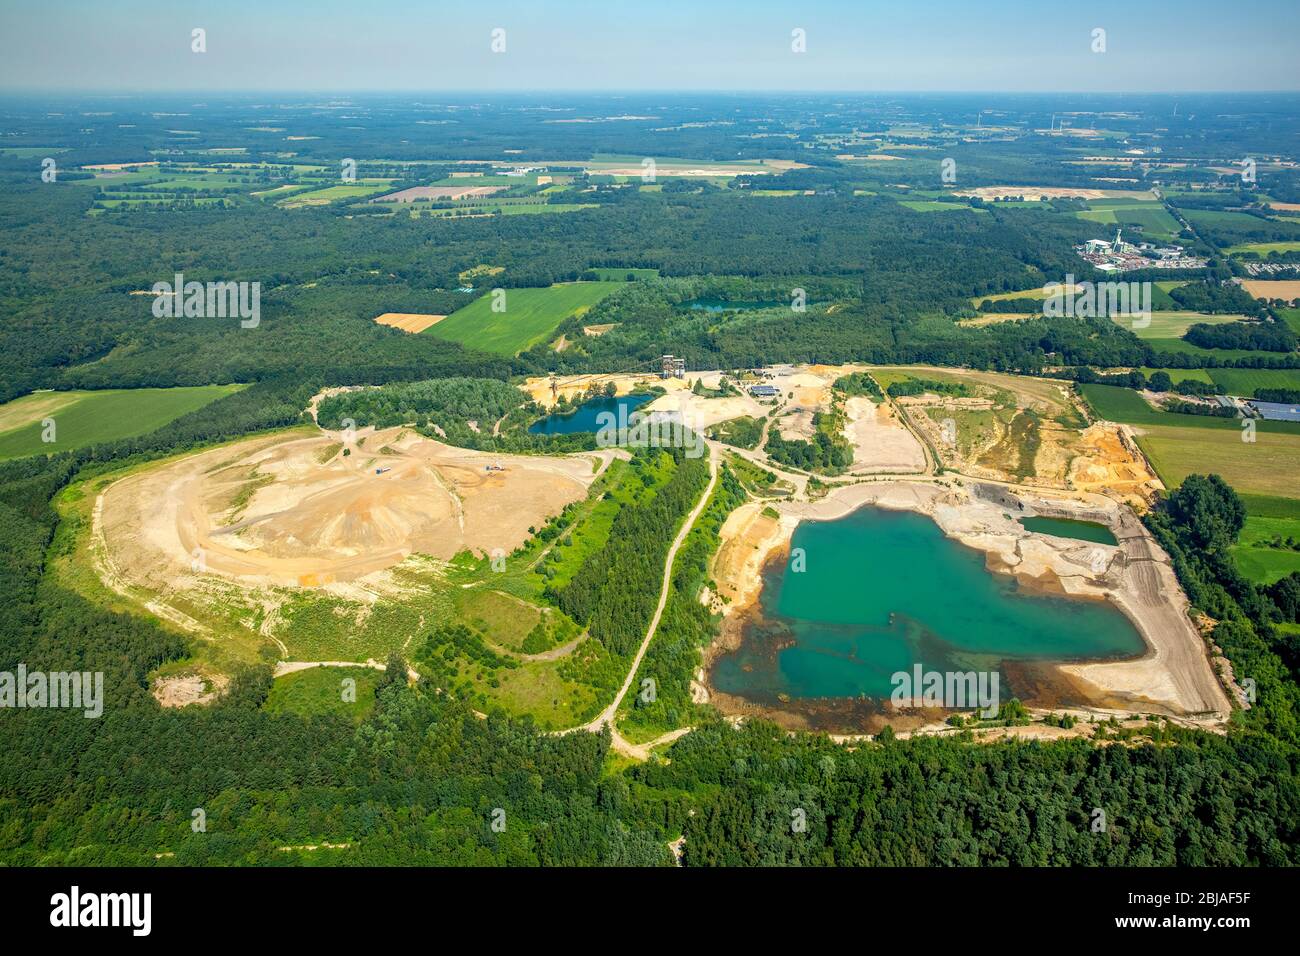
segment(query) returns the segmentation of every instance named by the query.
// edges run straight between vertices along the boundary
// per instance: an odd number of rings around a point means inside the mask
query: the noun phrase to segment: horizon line
[[[1027,90],[993,89],[929,89],[919,88],[873,89],[703,88],[635,88],[595,89],[575,87],[533,88],[377,88],[344,90],[332,88],[291,87],[254,89],[193,88],[161,90],[26,87],[8,88],[0,87],[0,97],[11,96],[46,97],[71,94],[92,96],[125,97],[214,95],[238,96],[287,95],[375,96],[380,95],[531,95],[574,94],[614,98],[632,95],[770,95],[793,96],[820,95],[901,95],[1087,96],[1276,95],[1300,95],[1300,88],[1242,89],[1116,90],[1060,89]]]

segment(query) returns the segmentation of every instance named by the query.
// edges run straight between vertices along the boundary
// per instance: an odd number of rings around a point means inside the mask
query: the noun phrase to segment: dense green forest
[[[1294,353],[1297,343],[1297,335],[1287,326],[1277,322],[1234,322],[1223,324],[1196,323],[1190,326],[1184,336],[1187,341],[1201,348],[1214,349],[1245,349],[1284,353]]]
[[[1252,583],[1241,575],[1228,552],[1244,525],[1248,507],[1220,477],[1191,475],[1144,518],[1147,525],[1172,558],[1176,572],[1193,605],[1217,620],[1212,639],[1222,647],[1238,674],[1249,676],[1257,686],[1254,705],[1240,717],[1244,723],[1294,747],[1300,740],[1300,633],[1277,627],[1297,623],[1296,593],[1300,585],[1300,574],[1294,573],[1267,588]]]
[[[317,420],[323,428],[342,429],[346,420],[358,429],[369,427],[382,428],[405,424],[416,425],[421,433],[460,447],[499,452],[537,452],[562,453],[595,448],[595,434],[581,433],[562,435],[530,434],[526,427],[546,413],[534,402],[526,401],[519,388],[497,379],[451,377],[343,392],[321,400]]]

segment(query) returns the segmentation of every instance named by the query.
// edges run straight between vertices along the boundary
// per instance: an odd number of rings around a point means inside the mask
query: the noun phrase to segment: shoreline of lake
[[[758,536],[750,533],[762,512],[755,502],[742,507],[722,530],[723,541],[744,540],[744,561],[715,561],[715,575],[728,599],[720,635],[703,653],[704,686],[717,708],[726,714],[762,715],[786,726],[829,730],[846,711],[859,715],[864,708],[841,699],[822,700],[815,706],[789,699],[776,707],[719,690],[712,681],[717,662],[743,642],[746,624],[761,606],[762,578],[746,574],[758,556],[759,568],[784,555],[800,522],[836,520],[865,506],[919,512],[935,522],[945,536],[984,554],[988,573],[1012,575],[1026,592],[1108,603],[1123,613],[1142,640],[1142,651],[1120,660],[1032,660],[1011,662],[1019,683],[1033,688],[1030,706],[1082,706],[1099,713],[1163,713],[1222,723],[1231,707],[1212,669],[1204,642],[1186,614],[1187,604],[1166,557],[1129,510],[1102,496],[1051,496],[1037,490],[1017,490],[981,483],[958,484],[941,480],[870,482],[838,487],[820,501],[762,503],[777,513]],[[1017,518],[1037,514],[1105,522],[1121,543],[1114,547],[1035,534],[1021,527]],[[913,720],[894,710],[887,721],[897,729]]]

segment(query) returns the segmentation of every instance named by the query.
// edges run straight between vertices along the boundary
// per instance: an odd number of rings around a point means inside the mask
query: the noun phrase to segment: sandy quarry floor
[[[1082,492],[1107,494],[1120,497],[1131,505],[1144,507],[1156,491],[1163,489],[1163,484],[1137,449],[1127,427],[1111,424],[1093,424],[1081,432],[1077,448],[1079,455],[1070,464],[1069,485]]]
[[[976,396],[959,398],[928,393],[897,400],[913,427],[924,433],[943,458],[945,465],[970,476],[1051,488],[1103,492],[1136,504],[1148,498],[1161,485],[1121,426],[1110,424],[1071,428],[1060,421],[1084,418],[1069,388],[1058,381],[988,372],[957,371],[920,366],[897,369],[921,377],[962,381],[976,388]],[[960,430],[957,445],[946,439],[940,424],[950,417],[960,426],[964,418],[974,424],[971,414],[989,412],[978,426]],[[1037,441],[1031,446],[1013,433],[1027,411],[1034,412]],[[1033,461],[1021,460],[1026,451],[1033,450]]]
[[[446,318],[446,315],[427,314],[393,313],[380,314],[373,320],[378,324],[393,327],[409,333],[417,333],[421,332]]]
[[[1227,696],[1211,668],[1206,642],[1188,617],[1188,605],[1167,557],[1128,508],[1102,495],[1068,496],[1023,490],[1013,493],[1025,506],[1017,515],[1038,514],[1103,521],[1116,533],[1118,548],[1028,532],[1009,513],[1005,502],[974,495],[966,488],[949,488],[927,480],[895,480],[839,486],[817,502],[750,503],[733,513],[720,531],[721,545],[711,569],[720,594],[729,600],[721,610],[729,616],[750,606],[762,587],[757,575],[768,555],[786,546],[801,520],[834,520],[866,504],[930,515],[948,536],[984,552],[991,572],[1013,574],[1026,585],[1066,595],[1110,600],[1131,619],[1147,644],[1147,652],[1137,659],[1104,663],[1055,665],[1057,678],[1099,711],[1163,713],[1221,723],[1231,711]],[[734,628],[723,627],[723,643],[738,639]],[[995,497],[1010,493],[988,485]]]
[[[877,403],[866,397],[854,396],[844,402],[847,419],[844,434],[855,450],[851,473],[873,472],[877,473],[920,472],[926,468],[926,456],[920,442],[899,420],[889,404]]]
[[[257,438],[217,448],[127,476],[103,491],[97,510],[97,528],[116,572],[131,583],[156,591],[177,588],[197,571],[217,574],[247,586],[278,585],[313,587],[352,580],[391,567],[415,552],[445,559],[466,548],[482,553],[509,552],[526,540],[529,528],[584,495],[595,474],[592,457],[497,456],[452,447],[421,437],[409,429],[393,428],[378,433],[360,432],[350,456],[342,456],[341,435],[327,433],[303,438],[300,433]],[[485,471],[488,464],[504,466],[504,471]]]
[[[698,396],[688,390],[678,389],[658,398],[644,407],[647,412],[673,412],[680,413],[685,424],[694,430],[701,431],[724,421],[744,416],[761,417],[766,411],[760,404],[747,395],[739,395],[716,398]],[[704,376],[707,385],[709,376]]]
[[[718,608],[725,614],[747,607],[757,598],[762,586],[761,570],[768,555],[788,542],[798,521],[794,515],[774,517],[768,512],[765,502],[750,501],[730,513],[719,532],[720,545],[713,559],[713,578],[717,585]]]

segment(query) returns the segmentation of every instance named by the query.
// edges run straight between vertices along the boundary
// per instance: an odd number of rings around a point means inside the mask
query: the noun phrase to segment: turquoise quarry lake
[[[533,434],[555,435],[597,431],[600,427],[599,416],[606,411],[618,416],[623,408],[621,421],[642,405],[652,401],[655,396],[642,394],[589,400],[580,405],[569,415],[551,414],[530,425],[528,431]]]
[[[1011,662],[1108,660],[1139,656],[1146,645],[1130,619],[1109,603],[1030,592],[1011,576],[987,571],[983,554],[945,536],[932,519],[920,514],[863,507],[838,520],[802,522],[793,534],[791,555],[803,548],[807,567],[797,573],[787,561],[768,562],[757,610],[745,623],[739,648],[716,659],[709,679],[714,689],[762,704],[797,698],[888,698],[893,690],[892,675],[920,663],[926,671],[997,670],[1002,676],[1002,700],[1016,693],[1002,666]]]

